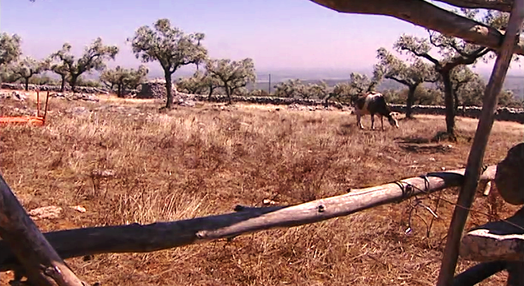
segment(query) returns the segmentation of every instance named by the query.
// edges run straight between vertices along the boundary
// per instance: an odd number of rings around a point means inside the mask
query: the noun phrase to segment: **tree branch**
[[[21,262],[29,280],[37,285],[82,286],[82,283],[66,265],[28,215],[0,174],[0,233],[2,240],[3,246],[13,251],[16,256],[17,260]],[[17,270],[21,270],[20,266]]]
[[[437,1],[449,4],[453,6],[465,8],[481,8],[506,12],[510,12],[514,1],[510,0],[435,0]]]
[[[469,43],[498,50],[502,41],[503,35],[499,30],[481,23],[456,14],[441,8],[422,0],[396,0],[398,1],[384,0],[352,1],[340,0],[309,0],[325,7],[343,13],[382,15],[394,17],[410,23],[436,31],[450,37],[455,37],[463,39]],[[514,52],[520,55],[524,55],[524,41],[520,41],[515,47]]]
[[[385,79],[390,79],[407,86],[410,87],[412,86],[412,84],[405,80],[397,78],[394,76],[387,75],[383,77],[387,78]]]
[[[465,181],[459,194],[448,232],[447,240],[441,265],[441,269],[438,277],[437,286],[451,285],[458,258],[458,253],[460,245],[460,241],[467,218],[469,214],[469,209],[473,203],[483,160],[490,133],[494,122],[498,98],[513,55],[515,51],[515,37],[520,33],[522,24],[524,19],[524,0],[515,0],[508,23],[508,27],[496,60],[488,84],[485,89],[481,113],[478,125],[468,158],[465,175]]]
[[[128,225],[101,227],[93,227],[51,232],[44,234],[46,238],[60,255],[64,258],[68,258],[93,254],[108,253],[149,252],[192,244],[221,238],[232,237],[257,231],[282,227],[292,227],[326,220],[337,217],[346,216],[353,213],[385,204],[399,201],[418,194],[435,192],[449,187],[462,185],[464,169],[455,171],[428,173],[424,176],[405,179],[395,183],[391,183],[380,186],[356,190],[351,190],[346,194],[317,200],[294,206],[280,206],[257,208],[245,208],[237,206],[235,213],[231,213],[170,222],[155,223],[147,225],[132,224]],[[0,271],[5,271],[17,267],[17,260],[6,243],[0,240]],[[487,169],[491,170],[497,166],[492,166]]]

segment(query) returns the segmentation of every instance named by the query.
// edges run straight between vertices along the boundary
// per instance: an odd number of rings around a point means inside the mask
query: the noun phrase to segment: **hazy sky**
[[[375,62],[376,50],[382,46],[390,49],[394,41],[403,33],[427,36],[426,30],[406,22],[384,16],[345,14],[335,12],[307,0],[100,0],[37,0],[35,4],[27,0],[2,0],[0,8],[0,31],[19,34],[23,40],[23,53],[38,58],[42,58],[59,49],[65,41],[71,43],[74,51],[78,54],[99,35],[105,43],[117,45],[122,49],[110,67],[118,64],[128,67],[137,67],[140,63],[134,56],[126,39],[133,36],[135,30],[142,25],[152,25],[158,18],[169,18],[172,24],[188,32],[203,32],[207,35],[204,43],[211,57],[237,59],[252,57],[259,72],[270,72],[284,69],[331,70],[357,71],[364,69],[369,70]],[[479,64],[480,70],[489,72],[492,65]],[[515,65],[511,72],[521,72],[522,68]],[[153,69],[158,69],[158,63],[147,65]]]

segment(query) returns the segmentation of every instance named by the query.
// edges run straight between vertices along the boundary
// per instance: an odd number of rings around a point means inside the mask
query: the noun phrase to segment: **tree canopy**
[[[49,70],[59,75],[61,79],[61,86],[60,91],[64,93],[66,80],[68,79],[69,73],[69,69],[66,63],[62,61],[58,62],[55,62],[50,64],[50,66]]]
[[[297,93],[298,88],[303,84],[299,79],[289,79],[289,80],[282,82],[277,83],[274,87],[275,89],[275,95],[281,97],[293,97],[298,94]]]
[[[10,35],[6,33],[0,33],[0,66],[5,65],[17,60],[21,53],[21,49],[20,47],[21,43],[21,39],[17,34]]]
[[[206,36],[202,33],[185,34],[181,29],[171,26],[169,19],[158,19],[153,28],[146,26],[140,27],[135,33],[134,37],[127,40],[131,43],[133,52],[137,59],[141,59],[144,63],[158,61],[163,69],[166,83],[167,97],[166,108],[171,108],[173,100],[172,89],[172,74],[176,72],[180,67],[192,64],[200,65],[207,57],[207,51],[200,43]]]
[[[116,55],[119,51],[118,46],[108,46],[104,45],[101,38],[99,37],[89,46],[85,48],[83,55],[77,59],[75,57],[71,52],[72,45],[65,43],[61,50],[51,55],[51,58],[60,60],[65,66],[69,74],[69,82],[74,93],[78,80],[81,75],[94,69],[95,70],[102,71],[106,66],[104,61],[110,60],[114,60]]]
[[[233,61],[229,59],[212,59],[207,61],[206,68],[207,71],[211,77],[217,79],[220,83],[220,85],[225,91],[231,103],[231,95],[237,90],[245,87],[248,83],[256,81],[256,76],[254,63],[251,58],[247,58],[237,61]]]
[[[30,57],[25,57],[15,62],[10,67],[16,79],[24,79],[25,89],[27,92],[28,88],[30,78],[37,74],[41,73],[48,69],[49,65],[49,60],[39,61],[34,59]]]
[[[412,116],[412,106],[415,101],[415,91],[419,85],[425,82],[437,82],[438,77],[433,66],[420,59],[415,59],[413,63],[409,65],[395,56],[384,48],[379,48],[377,51],[377,57],[379,61],[374,67],[374,74],[376,78],[384,78],[393,80],[408,87],[408,91],[406,113],[406,117],[411,118]]]
[[[208,84],[209,79],[208,75],[200,70],[197,70],[191,77],[181,78],[176,82],[177,90],[185,92],[191,94],[202,94],[207,91],[209,87]]]
[[[106,70],[101,74],[100,79],[103,82],[113,90],[116,88],[117,93],[118,97],[123,97],[126,91],[132,89],[136,89],[140,83],[144,80],[149,71],[146,66],[142,65],[136,70],[134,69],[126,69],[118,66],[114,69],[110,69]]]

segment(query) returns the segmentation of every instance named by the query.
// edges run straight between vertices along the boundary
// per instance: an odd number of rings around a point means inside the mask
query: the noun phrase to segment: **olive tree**
[[[29,80],[35,75],[39,74],[43,72],[48,69],[49,63],[47,60],[41,61],[36,60],[30,57],[25,57],[13,63],[10,68],[14,76],[17,80],[22,79],[24,82],[24,87],[27,92],[28,90]]]
[[[289,79],[289,80],[282,82],[280,82],[274,86],[275,90],[275,95],[281,97],[294,97],[297,93],[298,88],[303,84],[299,79]]]
[[[99,80],[108,86],[113,90],[116,88],[118,98],[119,97],[123,97],[127,90],[136,89],[140,83],[144,80],[149,71],[146,66],[142,65],[136,70],[134,69],[126,69],[118,66],[114,69],[110,69],[106,70],[102,73]]]
[[[444,100],[446,108],[446,131],[450,138],[454,138],[455,120],[455,109],[452,80],[451,79],[453,69],[462,65],[474,65],[481,59],[486,62],[495,56],[493,49],[488,47],[476,45],[459,38],[452,37],[432,31],[428,29],[429,37],[423,38],[406,35],[402,35],[394,45],[395,49],[400,52],[406,52],[413,57],[423,58],[433,64],[436,71],[440,76],[444,89]],[[453,10],[457,15],[461,13],[464,18],[475,20],[480,22],[487,26],[499,29],[504,29],[507,24],[507,13],[503,13],[495,11],[488,11],[481,16],[479,9],[462,9],[461,11]],[[435,56],[435,51],[440,56]]]
[[[51,55],[51,58],[59,60],[65,66],[64,69],[69,73],[69,83],[74,93],[80,76],[86,72],[94,70],[102,71],[106,68],[105,61],[110,60],[114,60],[116,55],[119,51],[118,46],[108,46],[104,45],[101,38],[97,38],[92,44],[85,48],[83,55],[77,59],[75,57],[71,52],[72,46],[68,43],[64,44],[61,50]]]
[[[214,91],[214,90],[220,86],[220,82],[215,78],[210,76],[209,72],[202,72],[201,70],[197,70],[191,77],[184,78],[180,78],[177,82],[177,89],[181,91],[192,94],[202,94],[207,92],[210,99]]]
[[[207,71],[211,77],[217,79],[220,83],[220,87],[224,89],[228,98],[230,104],[231,102],[231,96],[236,91],[245,87],[248,83],[256,81],[256,74],[253,60],[250,58],[246,58],[238,61],[233,61],[229,59],[212,59],[207,61],[206,66]]]
[[[135,33],[134,37],[127,40],[131,43],[133,52],[137,59],[141,59],[144,63],[158,61],[163,69],[166,83],[167,99],[166,108],[170,109],[173,103],[172,84],[172,75],[180,68],[187,65],[202,63],[207,57],[207,50],[200,44],[206,35],[199,33],[185,34],[181,29],[171,26],[169,19],[158,19],[153,28],[146,26],[140,27]]]
[[[21,38],[16,34],[10,35],[6,33],[0,33],[0,66],[5,65],[17,60],[21,54],[21,50],[20,46],[21,42]]]
[[[412,106],[415,101],[415,91],[423,82],[435,82],[439,79],[433,67],[429,64],[424,62],[420,59],[416,59],[413,63],[409,65],[395,56],[384,48],[380,47],[377,51],[377,58],[379,59],[379,63],[374,66],[374,74],[378,77],[393,80],[408,87],[408,94],[406,104],[406,118],[412,118]]]
[[[69,76],[69,69],[67,65],[63,62],[54,62],[56,63],[51,63],[50,66],[49,70],[56,74],[60,76],[60,91],[64,93],[65,88],[65,84]]]

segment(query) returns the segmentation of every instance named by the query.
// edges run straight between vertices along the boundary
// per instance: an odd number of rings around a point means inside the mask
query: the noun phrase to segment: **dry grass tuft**
[[[152,101],[118,100],[111,97],[101,97],[101,103],[69,102],[53,98],[50,102],[49,124],[44,127],[3,126],[0,133],[0,164],[2,173],[26,209],[52,205],[64,206],[65,211],[59,219],[36,221],[43,231],[89,226],[176,220],[232,211],[236,204],[261,206],[264,199],[270,199],[282,205],[299,203],[344,193],[349,189],[377,185],[431,171],[464,167],[471,142],[466,139],[453,143],[431,141],[432,137],[445,128],[443,118],[438,116],[418,116],[416,120],[403,120],[399,130],[389,128],[384,132],[357,129],[354,117],[347,112],[331,111],[294,111],[279,107],[235,104],[229,106],[206,104],[159,113],[158,104]],[[421,208],[414,209],[411,233],[405,235],[410,201],[375,208],[346,217],[289,229],[276,229],[238,237],[229,242],[224,240],[145,254],[104,254],[85,261],[81,258],[68,260],[76,273],[90,282],[100,281],[104,285],[429,285],[435,284],[452,208],[447,201],[456,201],[457,190],[445,190],[438,208],[439,219],[435,220],[428,237],[431,215]],[[501,160],[511,146],[523,139],[522,125],[496,121],[486,156],[486,163],[493,164]],[[499,204],[492,196],[486,198],[478,196],[474,210],[504,218],[516,211],[514,207]],[[477,120],[458,118],[457,123],[462,138],[473,137]],[[474,212],[470,216],[468,227],[488,222],[488,216]],[[506,275],[502,273],[481,285],[499,285]],[[79,213],[66,207],[74,205],[86,206],[87,213]],[[424,199],[424,203],[435,209],[436,196]],[[2,102],[2,112],[12,111],[10,102]],[[472,264],[461,260],[460,271]],[[369,129],[369,118],[364,118],[364,126]]]

